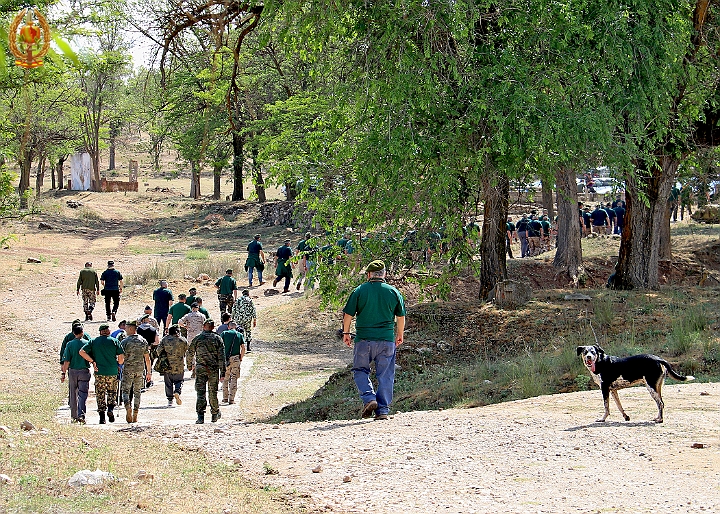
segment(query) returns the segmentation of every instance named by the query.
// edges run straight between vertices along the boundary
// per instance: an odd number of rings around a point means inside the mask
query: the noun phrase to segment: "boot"
[[[134,409],[132,415],[132,422],[135,423],[138,421],[137,416],[138,418],[138,413],[139,409]]]
[[[91,319],[89,311],[85,311],[85,321],[87,321]]]
[[[126,414],[126,418],[125,418],[127,423],[132,423],[133,421],[131,406],[129,403],[125,403]]]
[[[115,417],[112,409],[109,409],[107,412],[107,417],[109,422],[112,423],[115,421]]]
[[[204,413],[198,413],[198,415],[197,419],[195,423],[198,424],[204,424]]]
[[[105,415],[105,411],[98,411],[99,413],[99,424],[106,424]]]
[[[219,410],[217,413],[213,413],[212,415],[211,422],[216,422],[221,418],[221,414]]]

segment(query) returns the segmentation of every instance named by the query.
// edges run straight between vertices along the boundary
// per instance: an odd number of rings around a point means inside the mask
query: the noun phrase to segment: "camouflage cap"
[[[385,269],[385,265],[383,261],[381,260],[375,260],[368,264],[366,271],[368,273],[380,271]]]
[[[110,326],[106,323],[104,323],[99,325],[99,331],[108,330],[110,329]]]
[[[71,322],[72,327],[73,326],[82,325],[82,321],[80,319],[76,319]]]
[[[213,319],[209,318],[205,320],[203,324],[206,325],[204,324],[214,325],[215,323]]]
[[[149,314],[145,314],[139,318],[141,319],[139,320],[145,320],[149,318],[150,316]]]
[[[128,320],[130,321],[126,321],[126,326],[130,326],[137,327],[137,321],[135,320]]]
[[[191,308],[199,308],[199,304],[197,302],[193,302],[191,306]]]

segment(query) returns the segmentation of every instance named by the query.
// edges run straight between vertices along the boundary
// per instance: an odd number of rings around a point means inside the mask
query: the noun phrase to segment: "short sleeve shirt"
[[[117,375],[118,371],[116,356],[125,353],[116,338],[105,336],[99,336],[88,342],[81,348],[95,360],[98,368],[97,375],[106,376],[113,376]]]
[[[79,355],[79,350],[83,348],[87,341],[81,338],[81,339],[74,338],[70,341],[66,345],[63,357],[63,362],[69,362],[69,368],[76,370],[88,369],[90,365],[88,362]]]
[[[172,292],[169,288],[161,288],[156,289],[153,293],[153,299],[155,303],[155,307],[154,311],[157,317],[159,312],[166,315],[170,307],[169,302],[175,300]]]
[[[247,250],[249,254],[259,254],[259,252],[263,249],[262,245],[259,241],[253,240],[248,245]]]
[[[180,319],[185,315],[191,312],[191,308],[185,303],[179,302],[172,305],[169,310],[169,314],[172,315],[172,324],[177,324]]]
[[[118,271],[114,269],[106,269],[102,274],[100,278],[104,283],[104,289],[113,291],[115,290],[119,290],[119,281],[123,279],[122,274]]]
[[[216,281],[215,285],[219,287],[218,294],[222,294],[226,295],[233,294],[234,291],[237,290],[237,284],[235,279],[229,275],[225,275]]]
[[[395,341],[395,316],[405,316],[404,300],[400,292],[394,287],[382,281],[368,281],[356,288],[350,296],[342,312],[352,316],[356,316],[356,331],[358,339],[385,341]]]

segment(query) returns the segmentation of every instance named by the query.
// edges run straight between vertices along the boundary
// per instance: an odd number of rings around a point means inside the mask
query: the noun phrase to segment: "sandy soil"
[[[228,462],[262,485],[298,492],[302,502],[312,510],[342,512],[479,512],[720,512],[720,441],[718,436],[720,384],[667,384],[664,390],[666,423],[654,425],[655,405],[643,387],[620,392],[631,422],[623,422],[614,407],[607,423],[594,423],[603,408],[599,391],[550,396],[466,410],[396,413],[387,421],[356,420],[273,425],[256,422],[280,410],[288,390],[302,388],[310,396],[334,371],[351,361],[351,351],[332,339],[317,341],[310,348],[293,347],[268,336],[271,307],[282,303],[302,301],[300,293],[264,297],[268,284],[252,291],[261,314],[253,350],[244,361],[240,403],[223,407],[220,423],[195,426],[194,382],[186,377],[182,406],[168,408],[160,377],[155,373],[155,386],[143,395],[139,424],[130,426],[121,419],[114,424],[98,426],[93,395],[88,401],[89,423],[126,437],[159,437],[190,451],[202,450],[223,462]],[[0,304],[0,332],[11,350],[21,344],[29,353],[19,372],[31,375],[36,359],[56,360],[61,338],[70,330],[70,320],[82,316],[81,300],[73,294],[77,274],[89,254],[100,265],[111,255],[123,273],[160,256],[127,254],[123,249],[137,230],[96,238],[93,234],[73,233],[60,238],[30,230],[29,235],[0,254],[0,265],[4,271],[0,284],[7,294]],[[151,293],[139,288],[124,295],[119,314],[121,318],[139,316]],[[211,286],[199,286],[211,314],[217,312],[217,299]],[[103,309],[98,305],[96,321],[88,324],[91,335],[96,335]],[[191,287],[188,281],[170,283],[176,294]],[[58,423],[70,422],[67,407],[58,410]],[[26,258],[42,253],[42,264],[26,264]],[[39,291],[53,301],[38,301]],[[7,387],[11,377],[0,377]]]

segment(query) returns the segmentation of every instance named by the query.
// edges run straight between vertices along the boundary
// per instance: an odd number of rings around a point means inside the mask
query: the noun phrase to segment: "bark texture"
[[[200,196],[200,165],[198,161],[191,161],[191,180],[190,197],[197,200]]]
[[[232,134],[233,156],[233,186],[232,201],[239,201],[244,199],[243,184],[243,167],[244,161],[243,157],[244,147],[244,136],[240,133],[234,130]]]
[[[574,170],[570,167],[560,167],[556,172],[556,180],[558,211],[558,222],[557,249],[553,264],[559,277],[563,277],[577,286],[582,264],[582,251],[578,204],[578,196]]]
[[[660,240],[661,226],[664,221],[667,208],[667,200],[680,162],[671,156],[660,155],[654,163],[639,163],[636,173],[626,173],[626,217],[621,239],[619,258],[611,285],[617,289],[659,289],[659,279],[658,266],[660,254]]]
[[[490,292],[495,286],[497,282],[507,279],[506,256],[506,224],[509,202],[509,180],[507,176],[489,169],[483,176],[484,217],[480,247],[481,265],[479,297],[481,301],[486,301]]]

